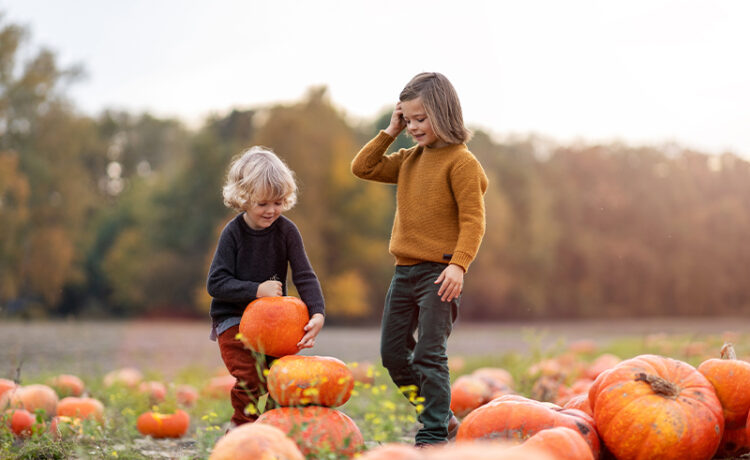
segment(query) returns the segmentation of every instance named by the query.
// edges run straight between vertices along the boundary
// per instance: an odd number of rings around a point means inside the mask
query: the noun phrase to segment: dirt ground
[[[106,372],[117,367],[134,366],[144,370],[158,370],[168,376],[189,367],[222,368],[217,346],[208,339],[209,327],[207,322],[74,322],[27,322],[5,321],[0,324],[0,377],[15,377],[19,365],[24,376],[50,372],[65,372],[86,375]],[[514,323],[474,324],[457,322],[449,342],[449,356],[486,355],[511,351],[527,352],[531,342],[539,342],[544,346],[570,342],[581,339],[590,339],[601,344],[626,336],[645,336],[657,333],[699,335],[727,332],[750,333],[750,318],[717,318],[711,319],[584,321],[545,323]],[[377,325],[367,328],[325,327],[314,348],[302,353],[337,357],[345,361],[378,360],[379,331]]]

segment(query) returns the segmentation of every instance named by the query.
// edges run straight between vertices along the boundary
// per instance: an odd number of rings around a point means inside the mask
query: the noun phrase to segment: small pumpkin
[[[103,382],[106,387],[109,387],[115,385],[121,385],[130,388],[136,388],[143,379],[143,374],[138,369],[130,367],[125,367],[108,372],[103,378]]]
[[[39,409],[43,410],[48,417],[54,416],[59,399],[56,392],[49,386],[42,384],[33,384],[25,386],[20,386],[11,392],[9,392],[9,404],[11,408],[22,408],[32,413]]]
[[[13,381],[8,379],[0,378],[0,397],[7,392],[11,390],[14,390],[17,386],[17,384]]]
[[[598,457],[600,452],[600,442],[595,428],[594,421],[590,416],[581,411],[573,409],[564,409],[552,403],[540,402],[518,395],[506,395],[495,399],[473,411],[464,418],[458,430],[456,441],[504,439],[515,441],[522,441],[542,430],[559,426],[565,426],[577,431],[585,438],[595,456]]]
[[[606,353],[601,355],[600,355],[591,362],[584,370],[583,377],[594,380],[603,372],[614,367],[622,361],[622,359],[614,354]]]
[[[254,460],[263,459],[286,460],[304,460],[304,457],[295,443],[284,434],[280,429],[270,425],[258,423],[246,423],[234,429],[218,440],[211,453],[209,460]]]
[[[491,387],[481,378],[470,375],[465,375],[457,378],[451,386],[451,395],[450,408],[457,417],[464,417],[477,408],[489,401],[492,394]]]
[[[725,428],[725,430],[720,444],[714,458],[736,458],[750,452],[750,444],[748,441],[746,426],[738,428]]]
[[[61,374],[49,380],[50,386],[56,391],[59,397],[76,396],[81,396],[85,389],[85,384],[79,377],[69,374]]]
[[[580,410],[587,414],[593,418],[593,412],[590,405],[588,397],[588,393],[581,394],[571,397],[563,406],[563,408],[568,409],[575,409]]]
[[[248,304],[242,316],[239,329],[243,343],[251,350],[277,358],[295,354],[299,351],[297,345],[304,335],[304,326],[309,322],[309,315],[306,305],[298,298],[291,296],[281,296],[277,297],[261,297]]]
[[[375,367],[371,362],[367,361],[361,361],[357,362],[353,362],[347,363],[347,367],[349,368],[352,373],[355,383],[358,382],[364,384],[373,384],[375,381]]]
[[[722,405],[726,428],[739,428],[744,426],[750,407],[750,366],[749,362],[738,360],[733,347],[731,343],[725,343],[720,352],[721,359],[712,358],[705,361],[699,365],[698,370],[711,382]]]
[[[388,443],[372,448],[359,457],[358,460],[420,460],[424,459],[423,455],[418,449],[411,445],[396,443]]]
[[[344,413],[332,408],[317,406],[307,406],[305,407],[282,407],[266,411],[257,419],[256,423],[263,423],[275,426],[291,436],[305,456],[314,456],[321,451],[328,451],[343,455],[350,456],[361,450],[364,444],[362,434],[354,421]]]
[[[154,438],[181,438],[187,431],[190,424],[190,417],[185,411],[178,409],[173,413],[167,414],[151,411],[141,414],[136,421],[137,430],[144,436],[150,436]]]
[[[567,427],[560,426],[542,430],[533,435],[523,443],[529,447],[535,447],[548,453],[553,456],[557,460],[595,460],[592,450],[582,435],[577,431]]]
[[[56,415],[59,416],[82,419],[93,419],[102,422],[104,419],[104,405],[98,400],[93,398],[83,397],[81,398],[72,396],[61,399],[57,406]]]
[[[186,384],[182,384],[177,386],[175,390],[175,394],[177,403],[185,407],[190,407],[194,406],[197,401],[199,397],[199,393],[197,389],[190,385]]]
[[[202,392],[203,395],[209,398],[224,398],[229,396],[237,381],[235,377],[231,375],[219,375],[221,376],[212,377],[207,384],[203,387]]]
[[[5,411],[6,423],[7,427],[18,437],[29,437],[32,433],[32,428],[35,422],[35,418],[33,414],[27,410],[18,408],[19,409],[8,409]]]
[[[465,459],[478,460],[556,460],[556,457],[533,446],[521,445],[516,445],[510,442],[492,441],[485,440],[485,441],[466,443],[450,443],[444,444],[434,447],[423,449],[424,460],[461,460]]]
[[[710,458],[718,448],[724,429],[724,421],[720,402],[711,383],[692,366],[684,362],[656,355],[642,355],[622,362],[599,375],[589,391],[589,399],[600,436],[608,448],[618,460],[657,458],[661,460],[700,460]]]
[[[155,381],[144,381],[138,384],[138,391],[139,393],[147,395],[151,404],[157,404],[164,401],[167,393],[167,389],[163,382]]]
[[[484,380],[489,386],[494,395],[494,393],[503,392],[507,393],[511,392],[514,386],[514,380],[510,372],[502,368],[494,367],[483,367],[477,369],[471,373],[472,376]]]
[[[337,407],[349,401],[354,384],[354,379],[351,372],[344,362],[332,357],[287,355],[273,362],[270,368],[267,378],[267,385],[270,396],[281,406],[298,406],[311,404],[329,407]]]

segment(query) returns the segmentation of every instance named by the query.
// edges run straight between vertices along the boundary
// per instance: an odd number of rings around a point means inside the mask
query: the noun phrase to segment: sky
[[[538,134],[562,143],[619,141],[634,145],[675,143],[712,154],[732,152],[750,159],[750,3],[744,0],[632,0],[628,1],[590,0],[451,0],[298,0],[200,0],[0,0],[3,21],[26,25],[30,32],[30,48],[44,46],[55,51],[63,65],[83,64],[87,76],[69,89],[69,94],[81,111],[94,115],[107,107],[179,118],[197,126],[207,115],[301,100],[311,86],[327,85],[331,101],[353,121],[370,120],[395,104],[402,87],[419,71],[438,71],[447,76],[458,92],[467,124],[488,131],[498,138]]]

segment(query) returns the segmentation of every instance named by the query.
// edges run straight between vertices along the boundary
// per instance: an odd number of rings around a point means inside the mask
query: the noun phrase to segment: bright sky
[[[326,84],[333,102],[354,119],[370,119],[396,100],[401,89],[414,74],[425,70],[443,72],[455,85],[468,123],[499,135],[537,133],[563,142],[620,140],[632,144],[674,142],[711,153],[732,151],[750,159],[750,2],[745,0],[632,0],[620,2],[601,0],[514,0],[510,1],[438,0],[233,0],[194,1],[190,0],[0,0],[6,20],[30,26],[33,46],[45,45],[57,52],[63,64],[83,63],[89,77],[69,91],[79,108],[92,115],[107,107],[179,117],[196,124],[208,113],[299,100],[310,86]]]

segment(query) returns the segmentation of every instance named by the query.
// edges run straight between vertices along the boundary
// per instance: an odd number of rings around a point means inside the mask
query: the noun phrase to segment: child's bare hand
[[[392,114],[389,126],[384,130],[388,134],[392,137],[397,137],[402,130],[406,128],[406,124],[403,117],[403,113],[401,107],[401,102],[398,102],[394,111]]]
[[[435,282],[436,285],[442,283],[438,291],[438,294],[443,302],[450,302],[461,294],[463,285],[464,272],[462,268],[455,264],[449,264],[439,276]]]
[[[322,328],[325,320],[323,315],[319,313],[315,313],[312,317],[306,325],[305,325],[304,329],[306,333],[297,345],[299,349],[310,348],[315,345],[315,339]]]
[[[269,280],[264,282],[259,285],[257,290],[256,297],[267,297],[282,296],[283,293],[282,288],[282,282],[274,280]]]

